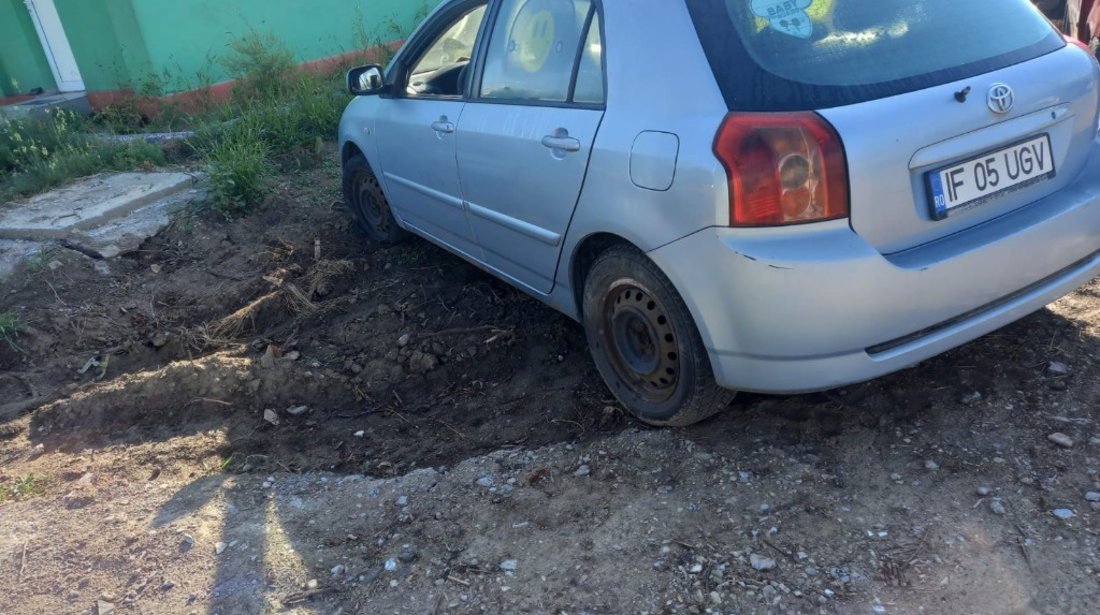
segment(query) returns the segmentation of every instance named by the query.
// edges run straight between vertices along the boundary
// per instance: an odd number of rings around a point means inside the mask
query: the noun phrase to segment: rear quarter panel
[[[595,142],[587,177],[567,234],[557,276],[558,292],[571,292],[570,263],[575,250],[585,238],[596,233],[611,233],[621,237],[647,252],[706,227],[725,223],[729,216],[725,173],[712,152],[713,140],[726,108],[683,3],[664,0],[604,0],[605,52],[608,84],[607,111]],[[630,157],[635,140],[644,130],[675,134],[679,142],[678,152],[672,152],[675,174],[670,189],[661,191],[636,187],[630,178]]]

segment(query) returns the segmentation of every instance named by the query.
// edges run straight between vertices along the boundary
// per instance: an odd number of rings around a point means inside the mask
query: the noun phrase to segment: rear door
[[[481,78],[471,87],[474,94],[464,110],[457,143],[458,169],[470,219],[487,264],[517,282],[539,293],[550,293],[563,241],[583,184],[595,135],[602,119],[605,97],[600,20],[596,5],[590,0],[503,0],[486,48]]]

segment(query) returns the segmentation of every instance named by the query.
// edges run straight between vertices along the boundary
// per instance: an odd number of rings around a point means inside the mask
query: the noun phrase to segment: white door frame
[[[85,87],[73,52],[63,28],[60,18],[53,0],[23,0],[30,14],[58,88],[62,92],[77,92],[84,91]]]

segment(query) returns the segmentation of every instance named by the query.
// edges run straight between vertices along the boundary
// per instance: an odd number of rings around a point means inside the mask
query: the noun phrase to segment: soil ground
[[[904,372],[845,389],[796,397],[740,396],[721,415],[689,429],[648,429],[626,417],[595,373],[580,326],[453,256],[418,239],[388,250],[366,245],[351,232],[334,161],[306,164],[282,176],[277,193],[249,217],[227,222],[196,204],[176,212],[168,228],[125,257],[102,261],[59,247],[31,259],[0,287],[0,313],[18,311],[27,325],[12,345],[0,343],[0,613],[154,614],[551,613],[820,613],[1052,614],[1100,612],[1100,503],[1088,500],[1100,490],[1100,285],[1096,282],[1009,327]]]

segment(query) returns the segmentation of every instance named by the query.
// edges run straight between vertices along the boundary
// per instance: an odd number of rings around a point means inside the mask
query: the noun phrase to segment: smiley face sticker
[[[525,23],[521,25],[517,22],[521,29],[520,40],[524,41],[520,48],[520,65],[529,73],[537,73],[544,67],[550,57],[555,45],[556,30],[554,17],[550,12],[543,10],[526,17]]]
[[[772,29],[797,38],[807,39],[812,35],[813,25],[807,10],[814,2],[814,0],[750,0],[750,8],[756,16],[767,21]]]

